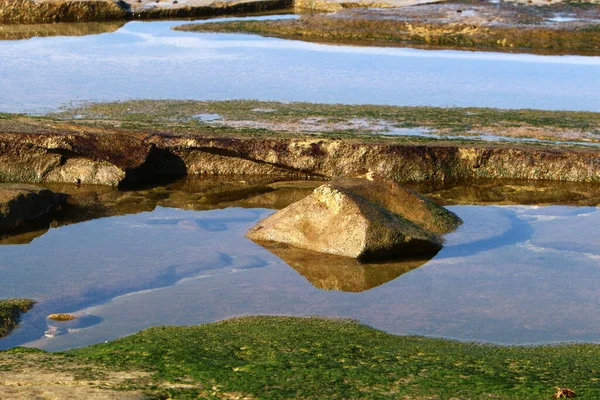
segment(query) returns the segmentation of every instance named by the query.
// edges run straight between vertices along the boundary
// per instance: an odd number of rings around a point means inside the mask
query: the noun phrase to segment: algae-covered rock
[[[1,338],[7,335],[18,326],[20,315],[28,311],[33,307],[35,303],[33,300],[25,299],[7,299],[3,300],[0,300],[0,338]]]
[[[398,255],[406,255],[438,252],[442,246],[441,240],[437,235],[422,228],[409,220],[374,202],[361,194],[369,190],[368,185],[371,181],[365,180],[360,186],[354,179],[347,184],[343,180],[319,186],[310,196],[293,204],[261,221],[247,232],[246,237],[258,242],[278,242],[308,250],[356,258],[383,258]],[[386,187],[373,183],[373,190],[380,190]],[[412,201],[422,201],[413,196]],[[357,186],[360,190],[355,192],[353,188]]]
[[[64,195],[55,193],[47,189],[33,185],[27,184],[6,184],[0,184],[0,234],[7,230],[15,228],[25,221],[29,221],[44,215],[56,207],[63,203],[65,199]]]

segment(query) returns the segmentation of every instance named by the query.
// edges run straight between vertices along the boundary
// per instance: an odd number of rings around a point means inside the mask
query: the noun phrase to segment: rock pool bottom
[[[99,219],[53,229],[26,245],[0,246],[0,291],[3,297],[24,297],[39,300],[38,305],[23,317],[21,328],[0,342],[0,349],[22,345],[54,350],[83,346],[124,336],[154,325],[194,325],[240,315],[318,315],[354,318],[373,327],[397,334],[411,334],[512,344],[572,341],[600,342],[600,254],[600,209],[596,207],[537,206],[452,206],[452,210],[466,221],[457,231],[447,235],[445,248],[432,259],[391,263],[373,268],[359,265],[319,267],[309,258],[290,262],[293,268],[265,249],[244,238],[244,232],[258,220],[273,211],[265,209],[226,208],[221,210],[193,211],[159,207],[150,212]],[[55,337],[44,337],[49,327],[44,316],[55,312],[69,312],[82,317],[79,323],[49,329]]]

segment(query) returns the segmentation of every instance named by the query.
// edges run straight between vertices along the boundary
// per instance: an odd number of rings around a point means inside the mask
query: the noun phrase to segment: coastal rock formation
[[[12,116],[0,119],[0,182],[99,184],[113,186],[152,182],[163,176],[178,178],[187,175],[259,175],[284,177],[288,179],[328,179],[372,173],[377,176],[399,182],[446,182],[476,179],[518,179],[598,183],[600,179],[600,151],[597,146],[581,147],[554,146],[548,147],[519,144],[467,144],[456,141],[424,143],[398,143],[381,141],[340,140],[332,138],[215,137],[201,130],[184,132],[127,130],[117,126],[92,126],[75,123]]]
[[[353,187],[359,187],[361,191],[368,190],[368,180],[364,180],[364,184],[360,184],[355,180],[349,180],[346,185],[343,180],[319,186],[311,195],[264,219],[246,233],[247,237],[258,242],[277,242],[312,251],[362,259],[391,257],[397,255],[406,255],[428,253],[434,253],[440,250],[442,246],[441,241],[436,235],[423,229],[412,222],[353,191]],[[372,190],[383,190],[382,186],[374,184]],[[413,202],[420,202],[420,199],[412,198]]]
[[[454,144],[416,144],[374,143],[328,139],[306,139],[284,138],[280,139],[208,138],[171,137],[155,136],[150,139],[158,147],[181,159],[189,174],[233,174],[248,173],[272,175],[286,172],[323,178],[336,178],[373,172],[379,176],[401,182],[451,181],[486,178],[493,179],[516,179],[585,182],[600,182],[600,150],[593,148],[586,149],[513,146]]]
[[[52,182],[87,184],[98,184],[114,186],[124,183],[136,183],[161,169],[165,162],[161,152],[138,135],[100,130],[85,130],[80,127],[63,124],[49,124],[19,120],[0,120],[0,182],[27,182],[31,183]]]
[[[26,221],[32,220],[47,213],[65,201],[65,196],[34,185],[24,184],[0,184],[0,234],[7,230],[14,229],[22,223]]]
[[[110,0],[0,0],[0,23],[49,23],[61,21],[66,22],[103,21],[124,19],[127,12],[116,3]]]
[[[184,1],[166,0],[121,0],[117,1],[107,0],[0,0],[0,23],[8,24],[17,23],[21,24],[40,23],[65,22],[106,21],[116,20],[201,17],[230,14],[256,12],[292,8],[293,0],[226,0],[222,1],[204,0],[188,0]]]

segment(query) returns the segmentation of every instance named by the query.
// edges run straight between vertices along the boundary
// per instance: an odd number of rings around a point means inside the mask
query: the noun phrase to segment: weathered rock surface
[[[189,174],[213,174],[252,173],[269,175],[287,173],[305,174],[325,178],[337,178],[345,176],[361,175],[371,172],[379,176],[402,182],[451,181],[485,178],[570,181],[577,182],[600,182],[600,149],[556,149],[540,147],[448,144],[412,144],[366,143],[329,139],[280,139],[194,138],[154,136],[151,140],[159,148],[169,152],[183,161]]]
[[[110,0],[0,0],[0,23],[49,23],[61,21],[66,22],[100,21],[124,19],[126,14],[125,10],[116,3]]]
[[[277,242],[312,251],[363,259],[427,253],[435,253],[442,248],[441,239],[434,234],[423,229],[406,219],[386,209],[353,191],[351,183],[347,188],[341,181],[318,187],[311,195],[264,219],[246,233],[247,237],[258,242]],[[380,190],[381,186],[375,186],[373,190]]]
[[[47,213],[65,201],[65,196],[37,186],[26,184],[0,184],[0,235],[7,230],[15,228],[25,221],[30,221]]]
[[[563,5],[550,4],[546,7],[535,7],[505,3],[480,2],[469,4],[462,2],[440,2],[412,5],[410,1],[382,0],[360,0],[350,3],[345,0],[297,0],[294,6],[307,9],[333,11],[327,14],[308,14],[292,20],[264,21],[231,21],[203,24],[186,24],[181,30],[209,32],[250,33],[287,39],[370,45],[406,45],[496,49],[559,54],[597,54],[600,49],[600,40],[596,33],[599,28],[597,16],[599,8],[590,4],[583,7],[571,3]],[[555,19],[560,15],[569,15],[568,20]]]
[[[400,182],[443,182],[485,178],[492,179],[512,179],[545,180],[599,183],[600,179],[600,149],[592,146],[588,149],[571,147],[555,148],[514,145],[436,143],[422,144],[312,138],[227,138],[204,137],[203,131],[179,133],[130,131],[118,128],[100,128],[24,118],[0,119],[0,182],[63,183],[99,184],[113,186],[153,181],[160,176],[180,177],[186,175],[255,175],[284,176],[290,179],[304,179],[313,177],[327,179],[372,173],[380,177]]]
[[[0,118],[0,182],[27,182],[31,183],[52,182],[91,184],[98,184],[114,186],[128,182],[135,183],[154,173],[165,161],[161,154],[152,144],[135,134],[108,132],[100,130],[84,130],[80,127],[68,125],[31,123],[17,120],[4,121]]]
[[[34,23],[102,21],[116,20],[162,18],[211,16],[235,13],[247,13],[292,8],[293,0],[226,0],[222,1],[206,0],[122,0],[118,1],[106,0],[0,0],[0,23]]]
[[[376,204],[408,220],[424,229],[438,234],[445,233],[453,230],[463,222],[458,216],[414,191],[403,187],[396,182],[389,179],[340,178],[329,185],[340,190],[348,190],[367,199]]]

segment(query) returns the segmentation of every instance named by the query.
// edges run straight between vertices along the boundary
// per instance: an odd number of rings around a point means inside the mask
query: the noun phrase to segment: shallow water
[[[445,248],[431,260],[383,265],[374,269],[355,265],[321,267],[313,259],[284,256],[295,268],[291,267],[269,251],[244,238],[243,233],[260,218],[273,212],[266,209],[227,208],[222,210],[196,211],[159,207],[150,212],[99,219],[53,229],[26,245],[0,246],[0,289],[5,297],[32,297],[40,303],[23,317],[22,326],[13,335],[0,341],[0,349],[20,344],[52,350],[81,346],[117,338],[154,325],[194,325],[246,314],[347,316],[388,332],[514,344],[566,341],[600,342],[600,290],[597,283],[600,278],[600,239],[596,233],[600,220],[600,208],[555,206],[452,206],[465,222],[457,231],[447,235]],[[80,325],[62,326],[55,322],[63,334],[50,338],[43,337],[46,326],[45,316],[53,312],[71,312],[84,317]]]
[[[251,99],[355,104],[360,103],[378,104],[586,110],[600,111],[600,57],[562,56],[543,56],[503,53],[344,46],[328,45],[236,34],[215,34],[172,31],[171,27],[185,22],[130,22],[115,32],[79,37],[52,37],[0,42],[0,112],[44,112],[72,102],[138,99],[195,99],[202,100]]]
[[[378,134],[386,136],[424,137],[432,139],[455,139],[481,141],[494,142],[529,143],[556,145],[578,146],[595,147],[600,146],[600,142],[567,141],[539,139],[535,138],[514,137],[502,136],[487,134],[481,134],[475,131],[469,131],[470,135],[443,135],[437,134],[434,130],[425,128],[391,128]]]

